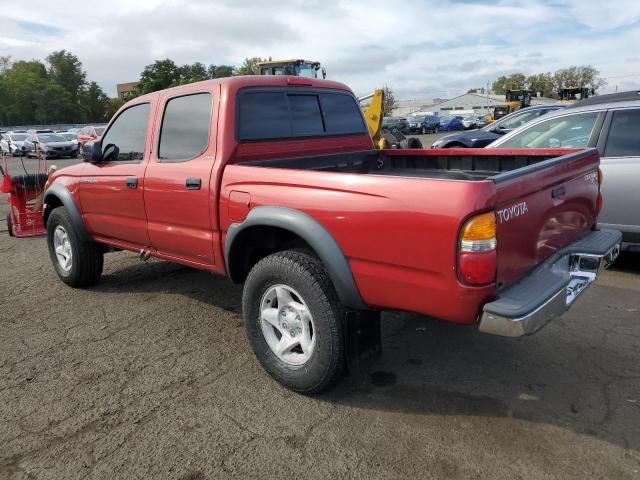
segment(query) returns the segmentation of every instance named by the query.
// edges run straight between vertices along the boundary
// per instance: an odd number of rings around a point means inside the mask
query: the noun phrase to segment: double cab
[[[345,367],[352,319],[379,322],[379,312],[390,309],[417,312],[503,336],[532,334],[568,308],[618,252],[621,234],[594,228],[601,203],[598,151],[591,149],[555,149],[375,150],[356,97],[346,85],[332,81],[282,76],[222,78],[173,88],[134,98],[117,111],[101,138],[84,146],[84,163],[61,169],[50,178],[45,195],[44,218],[51,261],[60,279],[72,288],[98,283],[107,251],[127,250],[228,276],[234,282],[243,284],[243,315],[249,342],[262,366],[277,380],[299,393],[319,392],[333,384]]]

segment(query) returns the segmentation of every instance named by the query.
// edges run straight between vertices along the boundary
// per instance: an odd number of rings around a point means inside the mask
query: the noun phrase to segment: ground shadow
[[[383,353],[380,358],[351,373],[331,392],[317,396],[319,400],[358,408],[428,415],[457,415],[511,417],[553,425],[594,436],[627,448],[640,449],[640,432],[635,421],[628,421],[629,414],[637,420],[640,401],[636,387],[639,378],[637,346],[632,337],[614,346],[603,342],[597,319],[591,319],[580,313],[570,315],[581,317],[556,322],[535,336],[519,339],[510,339],[481,334],[475,328],[450,324],[416,315],[392,312],[383,314]],[[113,292],[172,293],[187,296],[197,301],[240,314],[242,289],[223,277],[165,262],[151,261],[111,270],[93,290]],[[636,258],[624,256],[615,266],[622,271],[634,271]],[[574,338],[577,331],[583,336]]]

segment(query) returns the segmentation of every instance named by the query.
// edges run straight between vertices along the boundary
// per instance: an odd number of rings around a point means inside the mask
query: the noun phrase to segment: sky
[[[518,71],[526,74],[552,71],[573,65],[591,64],[608,80],[603,93],[640,88],[640,0],[491,0],[485,1],[449,0],[105,0],[98,2],[71,0],[3,0],[0,15],[0,56],[9,55],[14,59],[44,59],[50,51],[66,49],[79,57],[90,80],[96,80],[109,96],[115,96],[115,84],[137,80],[144,67],[157,59],[172,58],[176,63],[239,64],[245,57],[302,58],[320,61],[327,68],[327,78],[344,82],[359,96],[387,84],[400,99],[449,98],[486,85],[500,76]]]

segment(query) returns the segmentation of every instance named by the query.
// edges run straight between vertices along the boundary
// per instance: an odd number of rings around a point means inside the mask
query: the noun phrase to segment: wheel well
[[[291,231],[281,228],[269,226],[252,226],[239,233],[229,251],[227,269],[229,276],[234,283],[243,283],[249,272],[257,262],[270,254],[289,249],[300,249],[315,253],[306,241]]]
[[[43,222],[46,228],[47,221],[50,214],[54,209],[58,207],[63,206],[63,202],[55,195],[50,195],[45,198],[45,206],[43,216]]]
[[[460,142],[455,141],[449,143],[444,147],[442,148],[465,148],[465,146],[464,144]]]

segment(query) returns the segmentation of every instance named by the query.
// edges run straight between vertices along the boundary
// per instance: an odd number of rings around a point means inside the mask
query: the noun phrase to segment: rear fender
[[[276,227],[289,231],[302,239],[311,247],[322,262],[331,280],[342,303],[349,308],[363,310],[367,308],[359,293],[348,261],[334,238],[320,223],[310,216],[300,211],[283,207],[267,206],[251,209],[245,221],[231,225],[228,230],[225,243],[225,261],[231,280],[237,283],[242,279],[234,278],[233,269],[230,263],[238,252],[234,252],[234,244],[244,230],[257,226]]]

